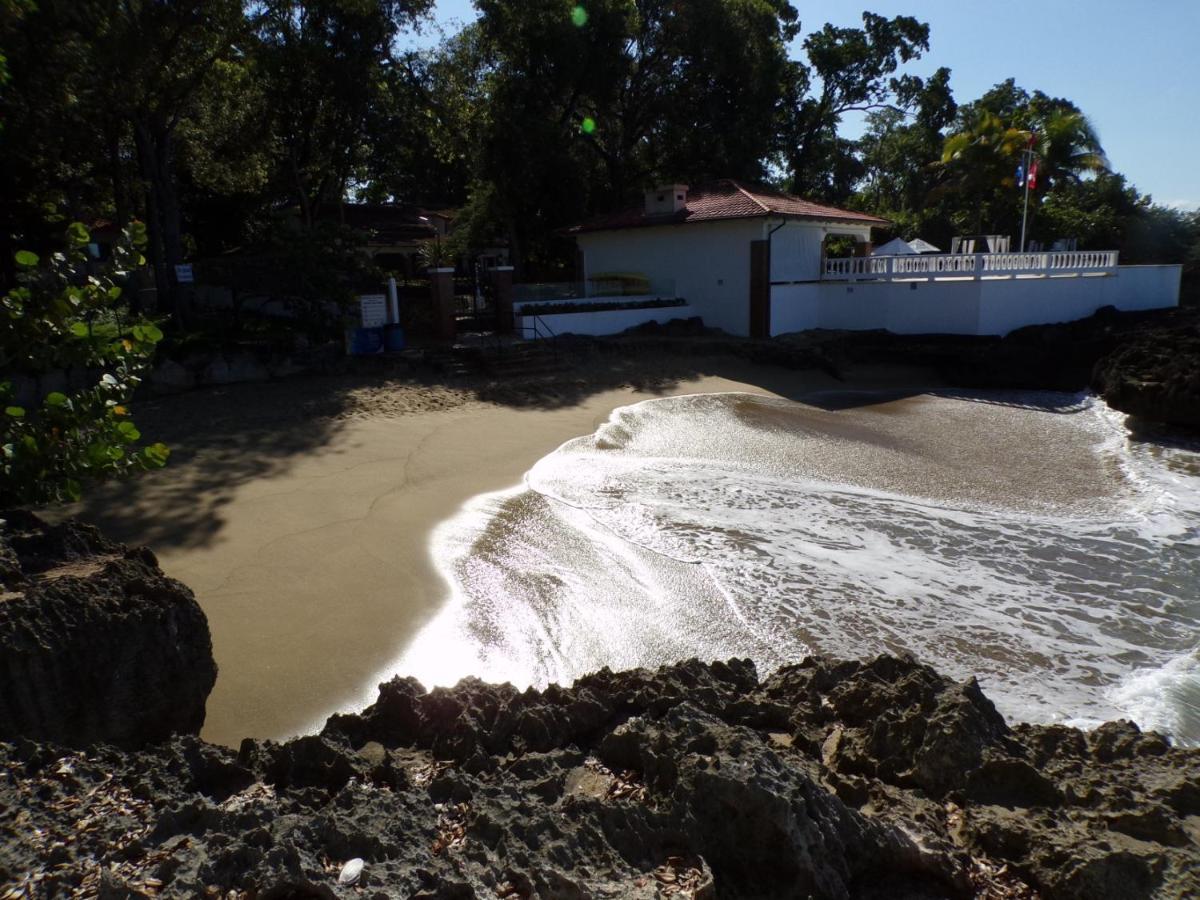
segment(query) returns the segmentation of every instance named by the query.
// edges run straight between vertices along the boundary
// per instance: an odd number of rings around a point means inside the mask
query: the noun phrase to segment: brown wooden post
[[[454,268],[431,268],[429,271],[435,336],[439,339],[453,341],[456,335],[454,284]]]
[[[770,301],[770,242],[766,240],[750,241],[749,329],[749,335],[753,338],[765,338],[770,337],[771,306]]]
[[[514,330],[513,279],[514,270],[512,266],[499,266],[491,269],[489,273],[492,283],[497,323],[497,332],[501,334],[511,334]]]

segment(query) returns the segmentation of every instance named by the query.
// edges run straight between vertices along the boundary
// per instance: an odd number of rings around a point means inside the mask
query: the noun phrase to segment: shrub
[[[79,499],[86,483],[164,466],[170,451],[161,443],[145,444],[129,413],[132,395],[151,365],[154,349],[163,332],[145,316],[131,314],[120,287],[132,270],[146,263],[139,250],[145,243],[145,228],[139,224],[127,228],[110,259],[101,267],[90,261],[87,249],[91,235],[77,222],[67,230],[65,249],[52,255],[45,265],[29,250],[16,253],[17,285],[0,299],[0,371],[36,378],[61,369],[83,374],[83,387],[35,393],[37,401],[28,408],[19,405],[12,377],[0,381],[0,506],[37,505]]]
[[[565,302],[526,303],[518,308],[517,315],[550,315],[621,310],[631,310],[676,307],[686,305],[686,300],[677,298],[666,299],[658,298],[643,301]]]

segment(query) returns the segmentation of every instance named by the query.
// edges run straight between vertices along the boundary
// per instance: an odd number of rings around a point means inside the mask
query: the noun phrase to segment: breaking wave
[[[705,658],[752,657],[763,672],[817,652],[849,657],[908,652],[956,677],[976,676],[1004,714],[1023,721],[1089,724],[1120,716],[1170,733],[1181,743],[1200,743],[1200,453],[1128,441],[1120,417],[1092,397],[1054,394],[927,395],[888,399],[863,395],[827,395],[799,403],[741,393],[657,399],[617,410],[593,435],[571,440],[536,464],[520,487],[474,499],[434,535],[434,556],[451,589],[451,599],[390,670],[447,685],[468,674],[527,686],[569,682],[587,671]]]

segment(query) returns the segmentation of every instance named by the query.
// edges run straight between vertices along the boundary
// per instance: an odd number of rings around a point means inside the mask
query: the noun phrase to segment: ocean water
[[[1120,716],[1168,733],[1180,744],[1200,744],[1200,449],[1130,441],[1122,417],[1091,397],[1044,394],[938,394],[899,398],[833,393],[799,403],[744,394],[701,395],[653,400],[617,410],[594,434],[569,441],[537,463],[517,489],[476,498],[435,533],[433,552],[449,588],[446,606],[385,674],[411,674],[428,685],[453,683],[467,674],[529,686],[568,682],[592,670],[748,655],[763,672],[818,652],[849,658],[908,651],[954,677],[978,676],[986,692],[1010,720],[1091,725]]]

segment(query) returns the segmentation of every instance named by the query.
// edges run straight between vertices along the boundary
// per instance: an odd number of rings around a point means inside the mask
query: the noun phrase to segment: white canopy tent
[[[908,243],[898,237],[874,249],[871,255],[884,256],[912,255],[918,252]]]
[[[899,238],[896,238],[874,249],[872,255],[885,256],[891,256],[933,253],[941,253],[940,249],[920,238],[916,238],[907,242]]]

